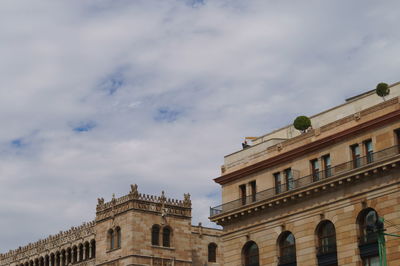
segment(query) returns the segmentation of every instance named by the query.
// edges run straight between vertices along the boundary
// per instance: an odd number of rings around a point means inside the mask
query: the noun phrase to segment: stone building
[[[113,197],[110,202],[104,202],[103,198],[98,199],[96,210],[96,219],[79,227],[73,227],[69,230],[6,253],[0,255],[0,266],[62,266],[73,265],[80,266],[101,265],[114,266],[137,265],[167,266],[206,265],[212,266],[223,265],[219,240],[220,230],[198,226],[191,225],[191,200],[189,194],[184,194],[184,200],[169,199],[165,197],[164,192],[159,196],[152,196],[139,193],[136,185],[132,185],[129,194],[119,198]]]
[[[399,152],[400,136],[400,82],[390,86],[390,95],[382,99],[372,91],[347,99],[345,103],[311,117],[312,127],[302,133],[289,126],[277,130],[253,139],[252,145],[243,144],[243,150],[225,156],[224,164],[221,169],[221,176],[214,180],[222,187],[222,205],[211,208],[210,219],[222,226],[221,245],[225,265],[239,266],[278,265],[282,266],[345,265],[353,266],[370,265],[379,265],[377,234],[365,225],[370,217],[383,217],[386,233],[400,235],[400,156]],[[400,265],[400,238],[386,235],[386,248],[388,265],[394,266]]]

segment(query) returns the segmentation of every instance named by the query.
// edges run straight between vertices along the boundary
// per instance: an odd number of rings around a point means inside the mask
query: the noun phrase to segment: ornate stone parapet
[[[137,189],[137,184],[131,186],[131,191],[126,195],[116,199],[113,194],[112,200],[105,203],[103,198],[99,198],[96,210],[96,221],[98,221],[109,218],[131,209],[143,210],[153,212],[158,212],[162,215],[173,215],[178,216],[191,217],[191,203],[190,194],[184,194],[184,199],[182,200],[173,199],[165,197],[164,191],[158,196],[143,194],[139,193]]]
[[[42,239],[38,241],[19,248],[8,252],[4,254],[0,254],[0,266],[7,265],[11,265],[12,263],[36,257],[44,253],[58,248],[64,245],[76,242],[86,238],[90,237],[94,239],[95,231],[95,221],[90,221],[92,222],[84,223],[77,227],[72,227],[66,231],[61,231],[55,235],[51,235],[45,239]]]

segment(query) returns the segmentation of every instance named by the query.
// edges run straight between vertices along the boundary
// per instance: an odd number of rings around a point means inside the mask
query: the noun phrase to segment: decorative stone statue
[[[191,203],[190,194],[188,193],[186,194],[184,194],[184,199],[183,203],[185,207],[191,207]]]
[[[131,184],[131,189],[130,193],[133,197],[134,198],[138,198],[139,196],[138,189],[138,185],[136,184]]]
[[[98,200],[98,205],[103,205],[104,203],[104,198],[100,198],[96,199]]]

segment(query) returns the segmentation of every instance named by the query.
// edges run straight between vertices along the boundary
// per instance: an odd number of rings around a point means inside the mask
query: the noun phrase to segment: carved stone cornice
[[[96,208],[96,221],[99,221],[115,217],[115,216],[120,214],[129,210],[139,210],[153,212],[157,212],[163,215],[169,215],[185,217],[191,217],[191,203],[190,194],[184,194],[184,199],[182,200],[173,199],[165,197],[164,191],[158,196],[142,194],[137,191],[137,185],[131,185],[131,191],[126,195],[119,198],[113,197],[111,201],[105,203],[103,198],[98,200],[98,204]]]
[[[94,238],[95,234],[95,221],[90,221],[92,222],[84,223],[77,227],[72,227],[66,231],[61,231],[55,235],[51,235],[45,239],[32,243],[14,250],[12,250],[4,254],[0,254],[0,265],[7,265],[13,262],[18,261],[37,256],[45,252],[50,251],[56,248],[82,240],[86,238],[90,237]]]

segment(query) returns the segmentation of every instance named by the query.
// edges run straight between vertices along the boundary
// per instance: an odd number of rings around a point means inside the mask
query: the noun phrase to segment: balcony
[[[318,264],[319,266],[323,266],[338,265],[337,256],[337,251],[336,244],[332,244],[330,245],[323,245],[317,248],[317,256]]]
[[[319,172],[292,180],[289,184],[285,184],[262,191],[255,194],[214,207],[210,208],[210,217],[211,217],[227,213],[234,210],[260,202],[288,194],[292,191],[309,186],[316,183],[331,180],[338,176],[345,174],[359,168],[363,168],[369,165],[387,160],[399,154],[399,146],[395,146],[373,153],[369,153],[367,156],[358,158],[354,160],[334,166]]]

